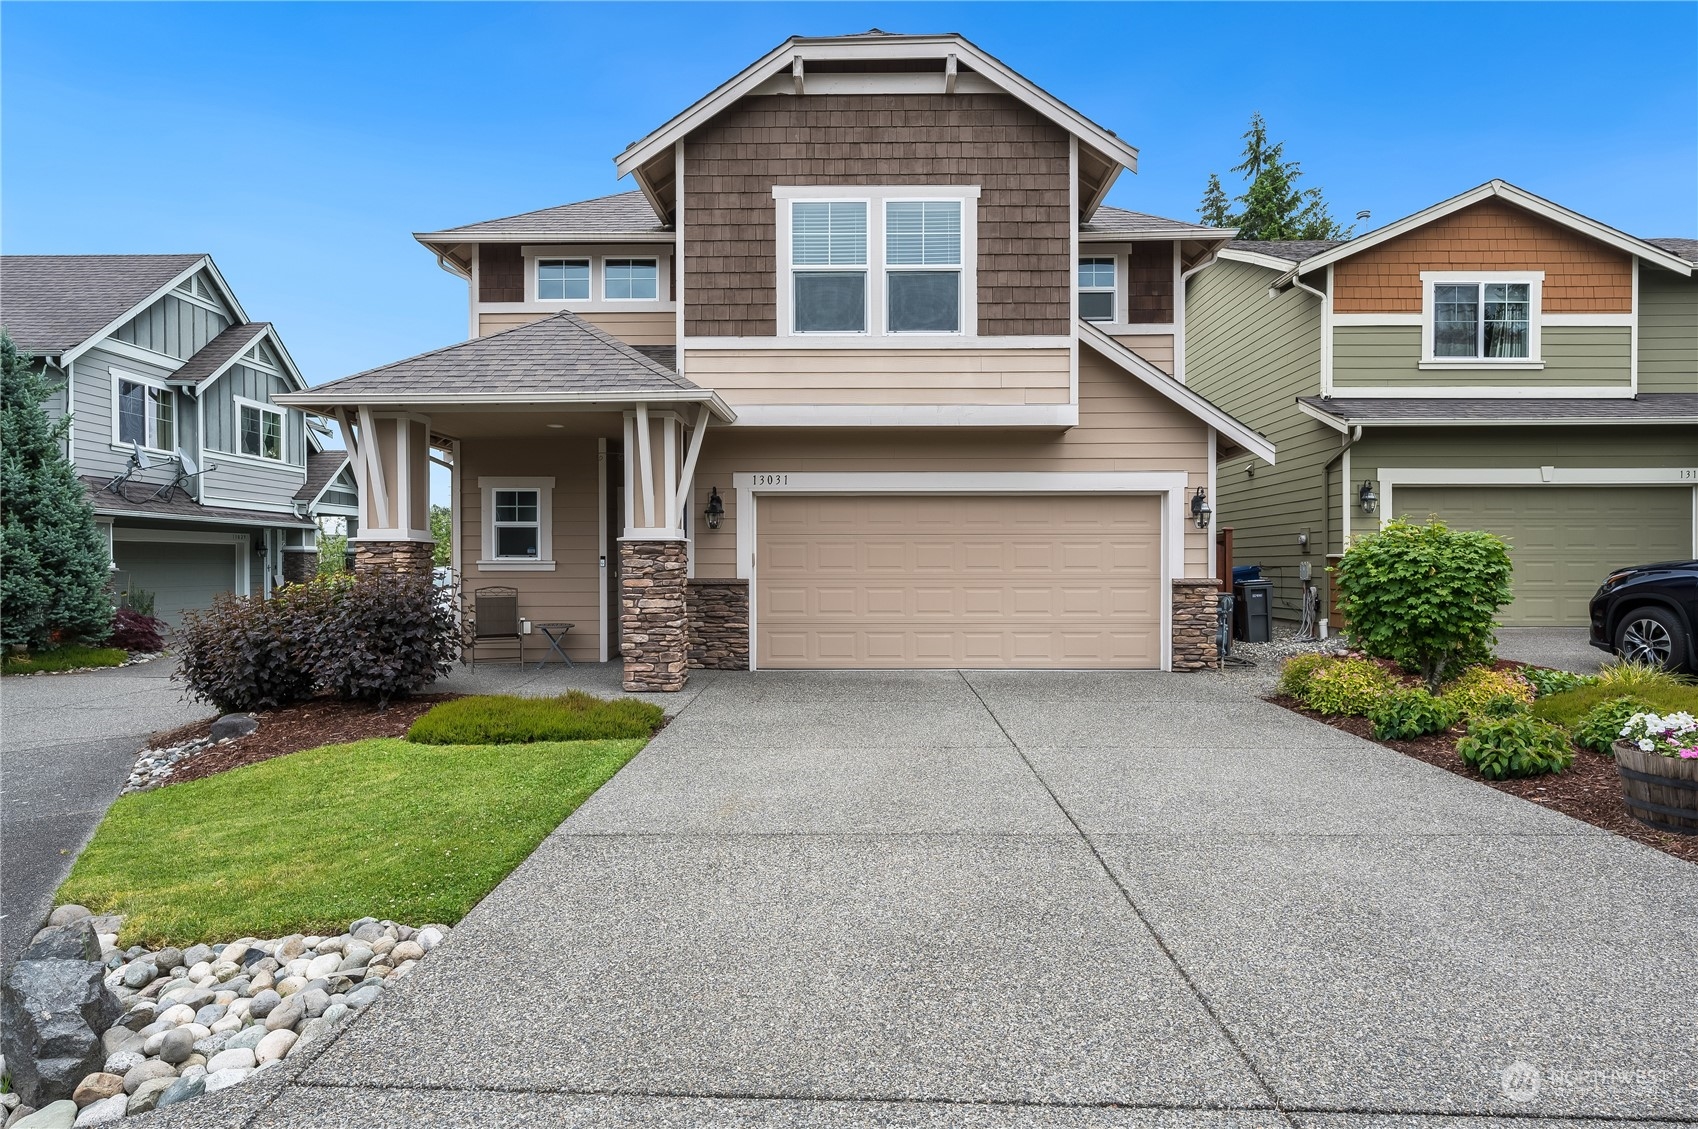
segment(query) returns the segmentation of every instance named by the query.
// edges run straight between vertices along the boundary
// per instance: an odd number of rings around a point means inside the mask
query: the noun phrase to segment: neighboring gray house
[[[297,498],[308,481],[308,464],[322,446],[302,410],[276,405],[273,396],[307,387],[273,326],[250,320],[209,256],[183,255],[29,255],[0,257],[0,325],[63,386],[48,408],[55,417],[72,414],[68,452],[110,540],[117,591],[151,593],[157,615],[176,626],[185,611],[207,606],[217,593],[268,594],[273,586],[311,572],[317,541],[311,501]]]

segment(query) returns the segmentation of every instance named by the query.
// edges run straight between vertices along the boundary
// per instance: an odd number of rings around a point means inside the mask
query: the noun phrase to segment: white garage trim
[[[234,590],[239,595],[251,595],[251,568],[252,538],[246,533],[233,534],[204,531],[166,530],[113,526],[111,537],[113,542],[156,542],[229,544],[234,552],[233,566],[235,579]]]
[[[1378,469],[1381,503],[1381,528],[1395,518],[1394,491],[1398,485],[1415,486],[1606,486],[1637,485],[1690,486],[1693,490],[1694,528],[1692,552],[1698,558],[1698,467],[1614,468],[1577,468],[1542,466],[1519,468],[1382,468]]]
[[[1162,568],[1161,669],[1172,670],[1172,579],[1184,575],[1184,541],[1189,512],[1186,496],[1188,481],[1186,472],[1051,473],[1044,472],[836,473],[772,473],[733,473],[736,509],[737,576],[749,581],[751,597],[755,591],[758,500],[764,494],[1052,494],[1065,495],[1111,493],[1161,496]],[[757,669],[757,607],[750,599],[749,628],[750,670]]]

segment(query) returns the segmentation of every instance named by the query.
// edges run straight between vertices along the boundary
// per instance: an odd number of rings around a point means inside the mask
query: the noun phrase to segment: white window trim
[[[1080,320],[1088,320],[1099,327],[1125,325],[1128,314],[1121,284],[1124,273],[1123,260],[1120,255],[1106,252],[1097,254],[1082,252],[1075,262],[1075,286],[1080,296],[1089,293],[1109,293],[1113,296],[1111,317],[1107,319],[1088,319],[1081,313]],[[1100,261],[1105,260],[1110,264],[1114,280],[1113,286],[1106,288],[1098,286],[1086,287],[1078,284],[1078,268],[1086,260]],[[1172,332],[1172,327],[1169,323],[1168,332]]]
[[[595,289],[595,258],[588,255],[540,255],[527,261],[527,283],[537,302],[564,306],[568,303],[592,301]],[[545,297],[540,294],[540,268],[545,263],[582,263],[586,271],[586,295],[582,298],[561,298]]]
[[[290,465],[288,457],[289,442],[288,429],[288,411],[277,406],[235,395],[232,400],[237,405],[236,426],[233,454],[245,459],[256,460],[268,465]],[[280,455],[275,458],[263,454],[263,422],[261,433],[261,453],[251,454],[242,449],[242,431],[241,408],[250,408],[280,417]]]
[[[615,244],[580,245],[570,244],[523,244],[520,248],[523,265],[523,300],[511,302],[485,302],[478,299],[474,283],[471,306],[474,336],[477,328],[477,316],[487,313],[537,312],[556,313],[563,309],[576,313],[607,311],[677,312],[677,305],[669,281],[672,259],[672,247],[643,243],[627,247]],[[604,264],[607,259],[655,260],[658,293],[656,299],[606,299],[601,296],[604,290]],[[588,261],[590,269],[590,294],[589,298],[545,299],[539,296],[539,262],[551,260]]]
[[[778,186],[772,188],[776,214],[777,290],[777,337],[794,341],[818,341],[823,348],[831,339],[878,339],[910,345],[978,337],[977,254],[977,203],[981,193],[978,185]],[[798,332],[794,329],[791,201],[797,200],[832,202],[861,202],[867,205],[867,262],[865,268],[867,293],[867,330],[859,334]],[[889,202],[951,200],[961,203],[961,318],[955,332],[893,332],[888,329],[885,230],[885,205]],[[896,269],[926,269],[918,265]]]
[[[1543,271],[1469,271],[1455,272],[1421,271],[1420,276],[1422,291],[1421,328],[1422,332],[1420,368],[1434,370],[1538,370],[1544,367],[1542,356],[1542,295]],[[1493,283],[1527,284],[1529,288],[1528,356],[1524,358],[1458,357],[1438,357],[1434,356],[1435,286],[1446,284],[1488,284]]]
[[[116,450],[127,452],[131,450],[131,445],[120,438],[120,407],[119,382],[129,382],[170,394],[172,407],[173,448],[165,448],[154,445],[157,435],[157,422],[151,410],[145,414],[144,427],[148,441],[141,444],[142,450],[169,456],[175,456],[175,447],[180,437],[182,422],[178,411],[179,405],[175,391],[167,381],[110,366],[111,381],[109,390],[111,405],[111,446]]]
[[[599,269],[592,267],[592,289],[595,275],[599,275],[601,282],[601,302],[608,304],[617,304],[623,307],[639,304],[654,304],[662,301],[663,288],[661,265],[661,257],[653,254],[622,254],[602,256],[597,265]],[[651,298],[613,298],[606,293],[607,279],[606,268],[608,261],[614,259],[636,263],[649,263],[655,268],[655,296]]]
[[[555,571],[558,565],[553,556],[552,523],[552,495],[556,482],[555,477],[501,477],[479,476],[477,482],[482,501],[482,552],[486,555],[475,563],[479,572],[536,572]],[[495,543],[495,518],[494,493],[498,490],[535,490],[538,494],[538,532],[539,542],[537,558],[499,558],[493,556]]]

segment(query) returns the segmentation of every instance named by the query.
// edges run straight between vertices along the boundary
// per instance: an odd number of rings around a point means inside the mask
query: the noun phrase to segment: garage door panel
[[[114,562],[119,569],[115,579],[119,588],[153,594],[155,614],[173,627],[181,626],[186,611],[206,609],[217,595],[235,591],[237,547],[231,542],[213,543],[115,540],[113,544]]]
[[[1153,667],[1160,664],[1160,503],[1151,497],[1093,496],[799,497],[762,497],[755,600],[758,661],[766,667],[1045,667]],[[780,545],[812,545],[806,553],[774,551]]]
[[[1589,602],[1605,575],[1617,567],[1668,559],[1688,559],[1693,553],[1693,490],[1685,487],[1547,486],[1410,487],[1397,487],[1394,500],[1396,513],[1422,521],[1436,515],[1454,528],[1488,530],[1506,539],[1511,554],[1513,602],[1500,612],[1499,620],[1509,626],[1586,626]]]

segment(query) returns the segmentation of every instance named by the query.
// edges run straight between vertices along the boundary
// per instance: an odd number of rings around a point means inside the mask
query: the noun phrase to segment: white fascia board
[[[140,512],[133,510],[118,510],[103,508],[97,499],[94,503],[94,511],[97,517],[121,520],[159,521],[172,523],[226,525],[246,527],[261,526],[308,529],[317,527],[315,522],[296,516],[292,509],[261,513],[256,511],[251,517],[236,517],[224,515]],[[148,533],[159,532],[140,527],[114,526],[114,538],[120,540],[146,540]],[[125,534],[132,532],[143,535],[133,537]]]
[[[1356,254],[1489,198],[1499,198],[1557,224],[1685,276],[1692,275],[1692,264],[1658,247],[1500,180],[1494,180],[1348,241],[1292,267],[1282,283],[1299,273],[1307,273]]]
[[[1105,357],[1152,389],[1271,465],[1275,465],[1275,448],[1270,440],[1148,362],[1088,322],[1079,321],[1080,339],[1089,344]]]
[[[239,301],[210,256],[205,256],[205,268],[211,275],[227,302],[235,323],[245,324],[251,321]]]
[[[268,339],[272,344],[286,374],[299,390],[305,390],[310,387],[296,365],[276,329],[274,324],[268,323],[266,329],[249,345],[250,350],[261,341]]]
[[[608,391],[534,393],[530,392],[438,394],[408,396],[404,393],[386,392],[335,396],[329,400],[310,389],[273,398],[276,404],[330,413],[337,407],[362,407],[423,413],[472,409],[482,405],[513,408],[548,405],[581,410],[620,410],[634,403],[707,403],[723,423],[735,422],[739,416],[716,393],[706,389],[666,391],[636,391],[622,394]]]
[[[1280,272],[1282,275],[1304,264],[1295,264],[1290,260],[1235,248],[1227,247],[1218,252],[1218,258],[1225,260],[1244,263]],[[1279,282],[1284,283],[1283,277]]]
[[[1223,229],[1201,232],[1189,227],[1176,226],[1172,228],[1151,228],[1135,231],[1113,232],[1079,232],[1080,241],[1086,243],[1128,243],[1146,241],[1163,241],[1184,240],[1219,244],[1223,246],[1236,237],[1236,232]]]
[[[789,67],[797,57],[804,61],[882,59],[941,58],[951,53],[1022,102],[1128,169],[1136,170],[1138,151],[1000,63],[958,35],[934,36],[849,36],[824,39],[790,38],[614,158],[617,176],[626,176],[669,149],[672,144],[751,91],[780,66]]]
[[[1301,413],[1343,434],[1348,434],[1350,430],[1350,424],[1343,419],[1306,403],[1299,397],[1295,402],[1296,406]]]
[[[332,473],[319,490],[306,504],[309,512],[314,511],[321,503],[324,494],[333,486],[343,470],[348,468],[350,464],[350,458],[344,451],[344,456],[336,471]],[[357,517],[357,507],[353,507],[354,512]]]
[[[62,352],[59,363],[61,367],[71,363],[137,314],[167,294],[204,267],[213,269],[211,257],[203,255],[194,263],[167,281],[146,297],[123,311],[101,329],[73,347]],[[232,298],[233,309],[235,304]]]
[[[442,253],[436,244],[448,246],[463,244],[490,243],[563,244],[596,243],[641,243],[672,244],[677,236],[671,231],[617,232],[569,232],[530,230],[487,234],[446,232],[440,233],[415,233],[414,238],[433,252]]]

